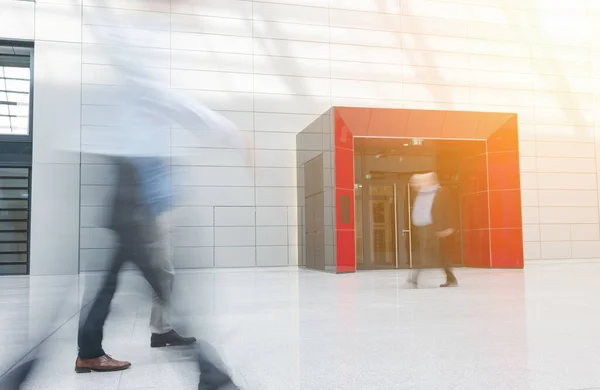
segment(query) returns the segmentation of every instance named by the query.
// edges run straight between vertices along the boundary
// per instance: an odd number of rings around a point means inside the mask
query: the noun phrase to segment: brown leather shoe
[[[93,371],[102,372],[118,371],[127,369],[131,366],[130,362],[123,361],[119,361],[113,358],[108,355],[104,355],[97,358],[91,359],[83,359],[78,357],[76,361],[75,371],[78,373],[89,373]]]

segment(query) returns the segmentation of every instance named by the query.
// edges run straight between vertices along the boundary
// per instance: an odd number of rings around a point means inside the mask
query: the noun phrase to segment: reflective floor
[[[409,289],[406,285],[407,271],[378,271],[341,275],[292,270],[229,270],[189,272],[178,276],[180,309],[194,326],[195,335],[206,339],[219,349],[238,382],[246,389],[315,389],[600,389],[600,264],[575,264],[571,265],[533,265],[524,270],[458,270],[460,289],[442,289],[435,287],[443,280],[440,272],[424,273],[420,289]],[[121,277],[121,290],[115,299],[105,332],[105,349],[116,358],[133,362],[132,369],[117,373],[75,374],[77,312],[81,286],[98,277],[0,277],[0,364],[4,370],[16,361],[17,356],[45,339],[40,350],[45,359],[26,386],[30,389],[196,389],[197,375],[193,365],[186,363],[177,349],[150,349],[149,344],[149,292],[134,272]]]

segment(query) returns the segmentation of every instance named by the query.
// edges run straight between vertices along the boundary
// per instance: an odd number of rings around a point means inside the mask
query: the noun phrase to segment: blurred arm
[[[241,133],[231,121],[190,97],[184,93],[170,89],[168,85],[164,85],[153,79],[152,75],[131,57],[131,53],[122,45],[127,43],[127,37],[116,32],[109,37],[113,47],[107,47],[106,56],[115,67],[121,80],[120,84],[125,88],[129,97],[127,104],[157,118],[163,116],[159,121],[164,124],[165,119],[195,133],[209,131],[215,134],[227,145],[238,150],[244,154],[249,145],[246,145]],[[99,0],[99,5],[109,10],[106,0]],[[119,17],[115,14],[110,23],[105,23],[109,26]],[[98,31],[92,30],[93,35]]]

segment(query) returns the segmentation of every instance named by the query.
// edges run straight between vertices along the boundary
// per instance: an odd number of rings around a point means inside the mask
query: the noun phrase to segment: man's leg
[[[195,353],[198,364],[199,370],[201,374],[198,389],[201,390],[234,390],[239,388],[234,384],[228,373],[226,368],[215,349],[207,343],[201,342],[195,346]]]
[[[133,244],[131,241],[131,229],[123,229],[118,232],[119,236],[119,246],[112,263],[111,268],[108,272],[96,297],[87,311],[87,314],[81,313],[78,336],[78,341],[79,351],[75,371],[81,373],[95,371],[113,371],[126,369],[130,366],[130,362],[123,362],[107,357],[102,347],[103,333],[103,327],[106,319],[110,311],[110,305],[117,288],[119,271],[126,260],[129,253],[128,247]]]
[[[207,342],[194,345],[187,345],[193,353],[201,374],[198,388],[204,390],[219,390],[223,389],[232,390],[237,389],[230,377],[225,366],[222,362],[218,354]],[[140,269],[144,277],[152,287],[156,295],[156,297],[163,305],[167,305],[172,311],[171,300],[171,291],[167,289],[163,279],[163,274],[159,272],[158,268],[150,261],[152,254],[147,251],[140,251],[139,255],[132,258],[134,262]],[[140,224],[144,226],[147,235],[148,234],[159,227],[155,226],[160,222],[155,218],[147,216],[140,216]],[[151,243],[148,239],[145,243]]]
[[[166,293],[171,294],[172,292],[175,273],[171,258],[170,237],[171,231],[169,213],[164,213],[156,218],[155,229],[151,229],[149,240],[149,244],[152,258],[152,265],[156,270],[157,274],[161,280]],[[170,332],[172,329],[170,318],[170,303],[164,302],[154,290],[152,296],[152,307],[150,321],[150,327],[153,334],[164,334]]]
[[[446,282],[440,285],[440,287],[454,287],[458,285],[457,280],[450,266],[449,262],[448,257],[440,242],[446,238],[440,238],[438,246],[439,256],[442,267],[446,277]]]
[[[163,287],[164,291],[169,297],[164,300],[160,298],[156,292],[152,292],[152,307],[150,319],[150,328],[152,333],[151,340],[151,347],[179,346],[193,344],[197,340],[192,337],[181,337],[178,333],[174,331],[171,321],[171,299],[175,274],[172,258],[171,243],[171,218],[170,213],[166,212],[155,218],[155,223],[150,223],[148,227],[149,235],[149,245],[151,252],[152,266],[156,271],[157,275]]]
[[[426,263],[428,255],[427,250],[427,241],[424,235],[425,228],[418,226],[413,226],[412,231],[415,236],[413,242],[416,247],[413,251],[414,258],[413,259],[413,267],[409,281],[411,284],[416,285],[422,269]]]
[[[444,269],[445,274],[447,279],[447,281],[452,281],[456,282],[457,280],[455,275],[450,267],[446,266]]]
[[[420,269],[412,269],[410,273],[409,282],[411,284],[415,286],[417,285],[419,276],[421,271]]]
[[[453,273],[451,268],[445,266],[444,270],[446,277],[446,282],[440,285],[440,287],[456,287],[458,286],[458,282],[456,277]]]

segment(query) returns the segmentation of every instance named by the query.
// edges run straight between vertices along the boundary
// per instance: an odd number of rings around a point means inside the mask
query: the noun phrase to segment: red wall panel
[[[518,151],[510,151],[506,152],[488,152],[488,164],[489,188],[491,191],[498,190],[516,190],[520,189],[519,157]]]
[[[489,227],[488,214],[489,216],[488,194],[487,190],[482,192],[477,192],[469,194],[462,194],[462,229],[465,230],[488,229]]]
[[[489,267],[491,263],[490,256],[490,246],[489,230],[490,226],[489,215],[489,202],[487,158],[485,148],[473,150],[479,154],[471,155],[466,151],[462,158],[460,180],[462,196],[462,224],[463,246],[463,265],[473,267]]]
[[[501,191],[490,191],[489,196],[490,206],[490,227],[493,229],[522,228],[521,203],[520,199],[521,195],[520,190],[503,190]]]
[[[353,135],[342,118],[337,111],[334,112],[335,128],[335,185],[336,207],[336,272],[340,273],[345,272],[354,272],[356,268],[355,233],[355,227],[354,210],[355,206],[354,185],[354,158]]]
[[[491,262],[490,257],[490,233],[489,229],[477,229],[475,230],[463,230],[463,265],[469,267],[490,267]]]
[[[519,268],[523,267],[523,249],[522,228],[516,228],[514,229],[491,229],[491,240],[492,262],[492,267],[501,268]]]
[[[341,273],[354,272],[356,269],[355,230],[340,230],[339,228],[336,232],[337,243],[336,241],[336,272]]]
[[[491,266],[499,268],[522,268],[524,263],[522,229],[522,217],[520,179],[518,134],[516,115],[507,121],[495,132],[488,137],[488,167],[490,198],[490,207]]]
[[[354,150],[352,149],[341,148],[336,146],[335,149],[335,187],[345,189],[354,189]]]

